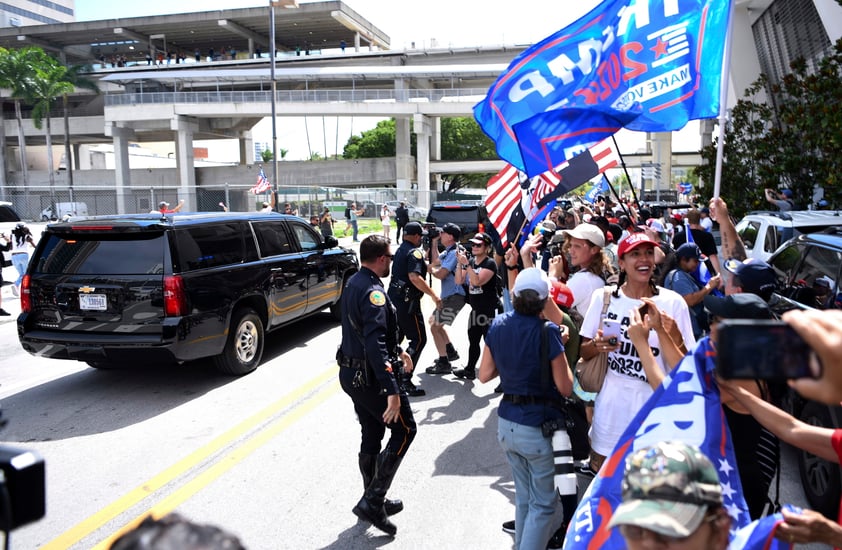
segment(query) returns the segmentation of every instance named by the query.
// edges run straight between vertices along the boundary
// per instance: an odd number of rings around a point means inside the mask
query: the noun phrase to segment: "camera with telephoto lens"
[[[424,230],[428,232],[426,236],[429,240],[431,240],[439,237],[442,230],[441,228],[436,226],[435,223],[425,222],[423,225]]]
[[[546,419],[541,425],[542,435],[545,437],[552,437],[555,432],[559,430],[566,430],[566,425],[563,420],[559,419]]]
[[[12,447],[0,444],[0,530],[5,533],[6,547],[10,547],[8,538],[11,530],[43,518],[46,511],[45,464],[43,459],[37,452]],[[6,424],[0,409],[0,428]]]

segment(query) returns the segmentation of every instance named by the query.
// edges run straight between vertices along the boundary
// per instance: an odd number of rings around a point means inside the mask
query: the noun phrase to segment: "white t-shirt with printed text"
[[[653,392],[648,382],[638,354],[627,334],[631,310],[644,304],[641,300],[627,297],[621,288],[618,299],[612,295],[606,319],[619,320],[621,327],[620,348],[608,355],[608,369],[602,389],[597,395],[590,434],[592,450],[602,455],[609,456],[630,422]],[[674,318],[683,337],[687,349],[692,349],[695,344],[688,307],[682,296],[673,291],[659,287],[659,294],[652,298],[659,309]],[[593,293],[580,333],[582,337],[594,338],[597,332],[603,301],[602,291]],[[657,332],[650,331],[649,343],[659,367],[666,373],[675,365],[664,365]]]

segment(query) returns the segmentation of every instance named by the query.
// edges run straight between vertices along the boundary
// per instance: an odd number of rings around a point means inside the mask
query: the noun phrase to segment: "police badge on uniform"
[[[370,302],[374,305],[379,307],[386,305],[386,298],[384,292],[377,290],[373,290],[369,295]]]
[[[412,254],[415,258],[419,260],[423,259],[423,252],[419,249],[415,248],[417,249],[413,249]]]

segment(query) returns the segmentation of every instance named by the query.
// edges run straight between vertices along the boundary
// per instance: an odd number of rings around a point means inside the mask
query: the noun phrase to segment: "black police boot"
[[[359,468],[363,478],[364,485],[364,489],[368,488],[374,476],[376,468],[377,455],[373,454],[369,454],[359,453]],[[396,500],[384,499],[384,510],[388,516],[394,515],[402,511],[404,506],[401,500]]]
[[[426,394],[425,390],[414,385],[412,381],[412,373],[401,372],[399,385],[401,392],[406,393],[409,397],[425,396]]]
[[[396,535],[397,527],[389,519],[384,508],[385,495],[389,488],[402,459],[393,452],[387,450],[380,453],[377,460],[375,475],[361,499],[353,509],[353,513],[362,520],[371,523],[377,528],[391,536]]]

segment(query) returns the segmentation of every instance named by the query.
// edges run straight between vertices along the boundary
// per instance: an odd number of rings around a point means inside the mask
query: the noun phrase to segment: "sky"
[[[402,49],[414,43],[417,49],[435,44],[440,47],[535,43],[581,17],[598,4],[598,0],[344,0],[345,4],[388,35],[393,49]],[[287,160],[301,160],[309,158],[311,152],[319,152],[323,157],[339,153],[350,136],[374,127],[379,119],[369,118],[308,117],[304,118],[280,117],[277,124],[278,148],[288,150]],[[106,0],[76,0],[76,21],[97,20],[239,8],[268,6],[268,0],[144,0],[133,2]],[[699,148],[698,126],[692,122],[684,131],[673,135],[673,149],[679,151],[693,151]],[[635,153],[645,146],[645,134],[622,131],[617,135],[622,153]],[[253,129],[254,141],[271,142],[271,121],[267,118]],[[205,142],[213,155],[217,146]],[[275,17],[281,17],[284,10],[279,10]],[[299,0],[299,4],[310,3]]]

